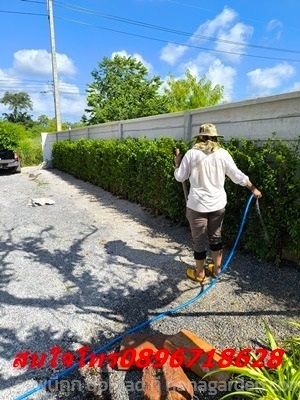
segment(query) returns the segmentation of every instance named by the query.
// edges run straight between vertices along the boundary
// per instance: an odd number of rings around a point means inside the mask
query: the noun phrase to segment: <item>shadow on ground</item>
[[[181,227],[161,217],[153,216],[140,206],[113,196],[99,188],[56,170],[50,170],[56,176],[74,186],[92,202],[101,202],[102,206],[123,213],[150,229],[149,235],[166,237],[170,242],[175,241],[179,244],[174,255],[167,253],[162,249],[158,254],[156,249],[141,250],[130,247],[122,240],[109,241],[105,244],[106,262],[115,266],[109,273],[117,277],[119,284],[113,285],[107,290],[107,282],[103,283],[103,295],[101,284],[88,270],[79,276],[73,272],[77,266],[83,262],[82,249],[84,241],[98,231],[98,226],[83,226],[82,232],[78,232],[77,238],[70,247],[64,250],[57,248],[54,252],[47,249],[47,237],[56,238],[55,226],[44,227],[39,235],[23,237],[22,243],[14,240],[14,232],[8,232],[8,238],[0,242],[0,314],[4,307],[15,306],[34,308],[50,309],[54,312],[70,304],[76,307],[76,315],[82,318],[95,312],[95,307],[101,307],[102,316],[116,324],[122,324],[125,330],[130,329],[154,316],[154,310],[159,309],[164,310],[171,309],[171,304],[183,293],[177,286],[184,278],[182,272],[183,264],[178,259],[183,251],[190,247],[190,237],[187,227]],[[238,254],[233,259],[224,279],[230,279],[237,285],[236,293],[258,292],[268,296],[275,302],[283,304],[286,315],[296,316],[299,311],[299,272],[293,268],[278,269],[273,265]],[[49,266],[59,272],[63,279],[78,289],[74,294],[71,290],[59,298],[42,299],[29,297],[25,299],[8,293],[5,288],[14,278],[14,270],[9,259],[9,254],[16,251],[22,252],[27,260]],[[24,349],[39,351],[53,347],[54,343],[67,351],[71,343],[80,340],[67,330],[59,336],[55,330],[34,329],[27,338],[20,340],[17,330],[13,328],[1,330],[0,358],[4,360],[13,359],[17,352]],[[4,389],[31,378],[41,381],[53,376],[54,370],[28,369],[15,376],[7,378],[0,374],[0,387]],[[145,270],[157,271],[160,279],[144,288],[138,286],[133,287],[130,283],[140,278],[136,270],[136,264]],[[113,330],[101,328],[94,343],[82,343],[97,349],[119,336]],[[118,256],[126,259],[128,266],[128,276],[118,276]],[[265,309],[251,312],[264,316],[276,311]],[[64,398],[73,398],[84,399],[83,395],[76,391]],[[157,333],[148,326],[138,332]],[[135,394],[128,394],[130,400],[142,398]],[[192,313],[193,316],[210,315],[206,312]],[[187,316],[192,314],[181,311],[175,315]],[[76,373],[67,378],[83,379]],[[221,314],[234,315],[230,310]],[[136,379],[140,379],[140,375],[136,375]],[[65,369],[60,365],[59,370]],[[167,267],[172,264],[172,269]]]

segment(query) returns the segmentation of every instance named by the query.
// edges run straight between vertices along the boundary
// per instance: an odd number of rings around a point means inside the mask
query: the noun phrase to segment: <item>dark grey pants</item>
[[[189,222],[191,230],[193,242],[193,248],[195,252],[201,253],[206,251],[207,247],[207,242],[209,245],[213,244],[217,244],[222,242],[221,235],[222,224],[224,219],[225,212],[225,208],[212,212],[204,213],[195,211],[187,207],[186,212],[186,216]]]

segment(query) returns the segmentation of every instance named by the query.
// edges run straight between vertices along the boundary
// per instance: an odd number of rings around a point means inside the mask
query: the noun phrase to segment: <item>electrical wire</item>
[[[23,82],[15,82],[17,83],[4,81],[3,82],[7,83],[1,87],[1,86],[0,87],[0,91],[14,90],[18,90],[21,86],[25,88],[32,89],[41,89],[41,90],[49,87],[49,88],[53,86],[52,84],[45,84],[47,83],[41,84],[36,84],[32,83],[30,84]],[[70,91],[85,89],[85,87],[83,87],[71,84],[65,84],[59,83],[59,88],[64,88]],[[0,81],[0,85],[1,85],[1,80]]]
[[[17,85],[23,84],[27,86],[34,86],[44,88],[42,87],[48,86],[52,86],[53,85],[52,81],[43,81],[30,79],[26,79],[12,78],[10,77],[5,79],[0,78],[0,85],[2,81],[3,82],[7,84],[12,84],[10,85],[19,84]],[[59,86],[61,87],[65,87],[69,88],[71,84],[72,85],[82,89],[87,87],[87,84],[83,83],[75,83],[59,82]],[[9,85],[5,85],[3,89],[4,89]],[[29,84],[26,82],[30,82]]]
[[[300,51],[291,49],[286,49],[267,46],[258,45],[247,43],[234,41],[203,35],[182,31],[164,27],[156,25],[150,24],[144,22],[116,16],[109,14],[102,13],[95,10],[89,9],[66,3],[55,0],[54,1],[57,6],[81,13],[86,14],[99,16],[104,18],[139,26],[161,31],[164,31],[169,33],[173,33],[190,37],[203,39],[222,43],[229,44],[237,46],[250,47],[254,48],[259,49],[291,53],[300,54]]]
[[[166,40],[132,33],[118,30],[93,24],[66,18],[56,16],[56,19],[58,19],[75,23],[82,25],[95,27],[99,29],[116,32],[116,33],[120,33],[126,35],[147,39],[164,43],[172,44],[184,47],[193,48],[199,49],[212,52],[223,53],[233,55],[237,55],[247,57],[274,60],[280,61],[295,62],[299,63],[300,59],[290,59],[274,57],[262,56],[250,54],[233,52],[231,51],[220,50],[214,49],[193,45],[175,42],[175,41]]]
[[[38,94],[42,94],[45,95],[51,93],[53,97],[53,91],[51,90],[47,91],[31,90],[32,89],[28,90],[25,87],[24,92],[26,89],[26,93]],[[61,94],[75,96],[86,96],[86,93],[81,92],[75,93],[77,92],[71,92],[61,91],[60,89],[59,94]],[[12,92],[16,89],[7,89],[11,92]]]
[[[19,1],[25,2],[36,3],[45,5],[45,2],[41,1],[33,0],[21,0]]]
[[[53,93],[52,82],[48,81],[43,81],[30,79],[26,79],[10,78],[4,79],[0,78],[0,92],[4,92],[7,91],[11,92],[20,91],[25,91],[28,93],[40,93],[42,94]],[[59,82],[59,89],[60,94],[72,95],[75,96],[86,96],[86,92],[81,90],[86,90],[88,84],[78,83],[73,83]],[[74,86],[74,90],[72,90],[72,86]]]
[[[32,88],[32,89],[25,88],[21,90],[21,89],[12,88],[8,88],[7,91],[11,92],[9,93],[24,91],[27,93],[37,94],[39,93],[45,95],[51,93],[53,96],[53,90],[40,90]],[[86,92],[74,92],[76,91],[70,92],[72,91],[59,90],[59,94],[62,94],[76,96],[85,96],[87,95]],[[3,91],[1,90],[0,90],[1,93]]]
[[[259,49],[300,54],[299,50],[284,49],[250,44],[233,41],[202,35],[193,34],[146,23],[129,19],[119,17],[107,14],[100,13],[96,11],[64,3],[54,0],[57,6],[65,8],[82,13],[86,13],[96,15],[126,23],[128,23],[152,29],[166,31],[164,32],[172,33],[209,40],[215,41],[231,45],[247,47],[251,47]],[[186,43],[180,43],[168,40],[165,40],[118,30],[71,19],[56,16],[56,18],[67,21],[83,25],[97,27],[95,28],[111,31],[122,34],[160,42],[167,43],[190,48],[195,48],[207,51],[256,58],[292,62],[300,62],[300,60],[274,57],[256,55],[222,50],[218,49],[214,49],[193,45]],[[17,14],[23,14],[49,16],[44,14],[21,12],[0,10],[2,12]],[[24,1],[31,2],[31,0],[22,0]]]
[[[165,0],[171,3],[186,7],[193,8],[201,10],[210,12],[215,14],[221,12],[218,10],[213,10],[205,8],[203,8],[199,6],[181,2],[173,0]],[[251,18],[245,17],[244,15],[240,15],[243,20],[259,23],[264,24],[266,24],[266,21],[259,20]],[[299,29],[285,25],[284,29],[295,31],[299,31]]]
[[[16,11],[4,10],[0,10],[0,13],[18,14],[32,15],[37,16],[48,16],[48,14],[36,13]]]

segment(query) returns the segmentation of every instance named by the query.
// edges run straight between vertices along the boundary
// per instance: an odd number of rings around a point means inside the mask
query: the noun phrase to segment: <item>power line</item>
[[[186,3],[182,3],[177,1],[169,0],[166,1],[180,5],[183,5],[188,7],[195,8],[205,11],[213,12],[215,13],[218,11],[214,10],[208,9],[193,5],[190,5]]]
[[[131,33],[101,26],[84,22],[66,18],[56,16],[56,18],[62,20],[71,22],[87,26],[91,26],[100,29],[111,31],[122,34],[151,40],[166,43],[168,43],[180,46],[199,49],[213,52],[229,54],[255,58],[267,59],[281,61],[296,62],[300,62],[300,60],[294,59],[290,59],[274,57],[262,56],[250,54],[233,52],[231,51],[219,50],[193,45],[188,44],[180,43],[173,41],[150,37],[148,36]]]
[[[192,5],[187,3],[183,3],[178,1],[172,0],[165,0],[167,1],[178,5],[201,10],[206,11],[213,13],[219,13],[220,11],[203,8],[199,6],[195,5]],[[260,23],[265,24],[265,21],[244,17],[246,16],[241,15],[242,18],[247,21],[257,22]],[[299,29],[293,28],[295,27],[285,26],[285,29],[296,31],[299,31]]]
[[[33,85],[31,86],[26,86],[22,85],[14,86],[6,85],[8,86],[0,87],[0,92],[9,92],[11,91],[16,92],[24,91],[35,90],[39,92],[53,92],[53,90],[50,86],[48,87],[42,87]],[[77,88],[73,90],[72,88],[68,88],[67,86],[63,86],[59,85],[60,91],[61,92],[73,94],[77,94],[81,93],[82,95],[82,89]]]
[[[33,0],[19,0],[25,2],[36,3],[45,5],[45,2],[41,1]]]
[[[44,84],[38,84],[32,83],[28,84],[21,82],[15,82],[17,83],[10,82],[0,79],[0,90],[2,92],[10,90],[21,90],[21,88],[27,89],[46,90],[53,90],[53,85],[52,83]],[[66,91],[74,93],[76,93],[76,91],[85,90],[85,88],[80,88],[76,86],[72,87],[71,87],[67,84],[63,84],[59,83],[59,88]],[[3,82],[7,83],[6,84],[6,85],[1,84]]]
[[[31,82],[34,84],[36,83],[36,84],[41,86],[48,85],[52,85],[52,82],[48,80],[49,81],[44,81],[29,79],[23,79],[7,77],[8,78],[4,79],[0,78],[0,82],[10,83],[14,83],[14,81],[17,83]],[[77,87],[82,86],[82,87],[86,87],[87,84],[85,83],[77,83],[59,82],[59,85],[62,86],[66,86],[73,85]]]
[[[4,79],[1,76],[0,81],[5,82],[16,81],[17,83],[20,82],[32,82],[36,83],[45,84],[45,85],[51,83],[51,80],[43,81],[36,79],[14,78],[8,77]],[[86,85],[83,83],[76,83],[76,86],[82,85]],[[71,83],[66,82],[62,82],[64,83],[62,84],[71,85]]]
[[[45,5],[45,1],[30,0],[16,0],[19,1],[26,2],[37,3]],[[5,0],[7,1],[9,0]]]
[[[150,24],[144,22],[121,17],[116,16],[109,14],[105,14],[98,11],[76,6],[76,5],[65,3],[59,2],[61,1],[54,0],[55,4],[59,7],[64,8],[84,14],[94,15],[113,20],[134,25],[141,26],[146,28],[168,32],[195,38],[198,38],[218,42],[228,44],[246,47],[251,47],[259,49],[275,51],[293,53],[300,54],[300,51],[291,49],[286,49],[267,46],[264,46],[234,41],[203,35],[177,30],[156,25]]]
[[[36,13],[26,12],[22,12],[6,10],[0,10],[0,13],[18,14],[32,15],[39,16],[47,16],[47,14]]]
[[[157,30],[161,30],[166,32],[178,34],[191,37],[197,37],[208,40],[220,42],[227,44],[236,45],[246,47],[250,47],[268,50],[293,53],[299,54],[300,51],[288,49],[283,49],[257,45],[238,42],[215,38],[216,37],[210,37],[203,35],[199,35],[190,33],[167,28],[119,17],[107,14],[100,13],[94,10],[87,9],[67,4],[54,0],[58,7],[66,8],[78,12],[101,16],[105,18],[116,20],[122,22]],[[230,51],[212,49],[203,47],[155,38],[143,35],[135,34],[114,29],[74,20],[61,17],[55,17],[57,18],[79,24],[96,27],[102,29],[128,35],[166,43],[170,43],[186,47],[194,48],[221,53],[258,58],[268,59],[282,61],[299,62],[300,60],[288,59],[256,55],[241,53]],[[32,15],[47,16],[47,14],[32,13],[0,10],[0,12],[18,14],[25,14]],[[27,2],[33,2],[33,0],[20,0]]]
[[[37,90],[37,88],[28,88],[26,87],[21,90],[25,91],[26,93],[45,94],[50,94],[50,92],[52,97],[53,95],[53,90],[49,89],[50,90]],[[81,92],[75,93],[77,92],[70,92],[62,90],[60,90],[60,94],[63,94],[75,96],[86,96],[86,93]],[[14,87],[6,87],[5,90],[0,89],[0,93],[2,90],[3,92],[7,91],[12,92],[19,91],[22,89]]]
[[[18,78],[8,77],[5,79],[1,79],[0,77],[0,81],[14,81],[21,82],[19,81],[26,82],[31,82],[48,84],[52,82],[51,80],[46,80],[48,81],[34,79]],[[84,86],[87,84],[83,83],[77,83],[77,82],[73,84],[75,85],[78,86]],[[66,84],[72,84],[72,83],[65,82],[61,82],[61,83]]]

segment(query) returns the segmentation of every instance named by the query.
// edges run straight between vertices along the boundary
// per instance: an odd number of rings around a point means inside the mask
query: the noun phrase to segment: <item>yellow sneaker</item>
[[[207,271],[208,275],[209,276],[210,276],[214,278],[218,277],[217,276],[214,272],[214,264],[209,264],[205,266],[205,270]]]
[[[206,279],[205,275],[203,278],[199,277],[196,276],[196,270],[193,268],[188,268],[186,271],[186,273],[187,277],[194,281],[201,283],[203,283]]]

